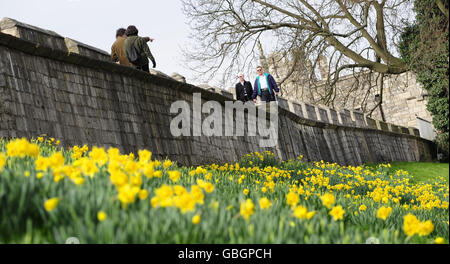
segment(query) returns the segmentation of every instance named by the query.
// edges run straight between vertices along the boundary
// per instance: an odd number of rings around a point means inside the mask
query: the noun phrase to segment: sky
[[[138,0],[0,0],[0,18],[7,17],[45,29],[51,30],[61,35],[101,49],[110,53],[112,44],[115,39],[115,33],[118,28],[134,25],[138,28],[140,36],[149,36],[155,40],[148,43],[157,64],[156,69],[170,75],[175,72],[185,76],[188,83],[199,84],[191,77],[195,75],[181,65],[182,47],[188,45],[189,26],[186,18],[182,12],[180,0],[166,0],[162,1]]]

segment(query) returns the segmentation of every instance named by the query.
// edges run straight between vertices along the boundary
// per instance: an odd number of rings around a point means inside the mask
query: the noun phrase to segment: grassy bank
[[[391,167],[390,169],[394,172],[398,170],[403,170],[408,172],[412,177],[411,181],[416,183],[423,182],[432,183],[441,177],[448,183],[449,181],[449,163],[424,162],[390,162]],[[366,164],[374,169],[377,165],[376,164]]]

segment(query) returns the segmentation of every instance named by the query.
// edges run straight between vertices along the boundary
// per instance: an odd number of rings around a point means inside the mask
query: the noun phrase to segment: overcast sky
[[[141,36],[148,36],[155,39],[149,46],[157,62],[157,69],[169,75],[176,72],[186,77],[188,82],[197,84],[192,78],[193,74],[181,66],[181,47],[188,44],[189,25],[185,24],[187,20],[181,10],[181,4],[179,0],[152,1],[136,0],[0,0],[0,18],[7,17],[29,24],[54,31],[61,35],[101,49],[110,53],[111,46],[115,39],[115,30],[132,24],[137,27]]]

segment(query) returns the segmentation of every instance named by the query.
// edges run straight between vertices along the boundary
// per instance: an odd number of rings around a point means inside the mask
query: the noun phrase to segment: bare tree
[[[328,57],[329,71],[326,77],[328,89],[322,93],[320,99],[326,104],[331,104],[336,96],[335,85],[341,75],[351,73],[355,75],[362,71],[373,72],[385,75],[404,73],[409,69],[397,55],[396,43],[406,20],[412,21],[412,1],[404,0],[275,0],[182,0],[184,13],[189,19],[189,23],[193,31],[191,38],[195,44],[185,50],[187,65],[205,79],[209,79],[221,73],[224,85],[236,72],[255,67],[262,52],[260,41],[267,47],[271,47],[271,52],[280,54],[279,63],[289,62],[289,70],[283,74],[279,82],[282,83],[307,63],[309,70],[307,80],[314,81],[317,75],[316,71],[320,56]]]

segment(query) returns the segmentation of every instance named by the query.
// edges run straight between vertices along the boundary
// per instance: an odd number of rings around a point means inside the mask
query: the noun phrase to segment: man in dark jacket
[[[254,84],[254,88],[252,96],[253,101],[256,102],[256,97],[259,96],[261,97],[261,101],[266,102],[275,101],[275,95],[278,96],[279,90],[279,89],[274,79],[270,74],[266,73],[264,73],[261,66],[256,67],[257,72],[257,76]]]
[[[247,81],[245,81],[244,76],[242,73],[238,73],[239,81],[235,86],[237,100],[240,100],[245,103],[247,101],[249,101],[253,98],[251,98],[253,90],[251,83]]]
[[[149,72],[149,58],[153,64],[153,68],[157,67],[156,66],[156,62],[146,42],[146,39],[138,36],[138,31],[136,27],[132,25],[127,27],[126,33],[127,37],[124,43],[124,49],[130,62],[138,69],[144,71]],[[137,61],[133,63],[129,56],[131,49],[132,44],[133,45],[139,57]]]

